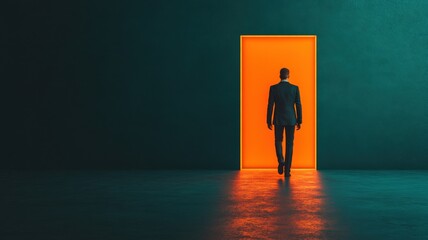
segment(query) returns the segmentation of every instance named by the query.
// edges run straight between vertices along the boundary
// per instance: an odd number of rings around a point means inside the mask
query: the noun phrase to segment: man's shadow
[[[290,178],[287,177],[287,178],[282,177],[277,180],[279,193],[282,195],[283,194],[289,195],[291,191]]]

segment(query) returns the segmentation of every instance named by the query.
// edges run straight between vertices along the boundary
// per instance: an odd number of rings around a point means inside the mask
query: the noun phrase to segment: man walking
[[[300,129],[302,122],[302,109],[299,90],[298,86],[292,84],[288,82],[289,74],[289,70],[283,67],[280,71],[280,77],[281,81],[277,84],[270,86],[267,112],[267,124],[269,129],[272,130],[272,113],[274,107],[274,114],[273,121],[275,137],[275,148],[278,161],[278,173],[282,175],[285,170],[285,176],[287,177],[291,176],[290,171],[292,161],[292,157],[294,134],[295,128]],[[284,130],[285,130],[286,139],[285,160],[284,160],[282,144],[283,140]],[[297,111],[297,117],[295,116]]]

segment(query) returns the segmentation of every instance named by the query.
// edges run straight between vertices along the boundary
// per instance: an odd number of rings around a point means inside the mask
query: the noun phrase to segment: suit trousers
[[[278,159],[278,163],[285,159],[285,168],[286,172],[289,172],[291,167],[294,137],[295,127],[294,125],[290,126],[279,125],[275,125],[274,127],[275,137],[275,146],[276,154]],[[284,130],[285,130],[286,139],[285,150],[285,157],[284,159],[283,153],[283,149],[282,144],[283,140]]]

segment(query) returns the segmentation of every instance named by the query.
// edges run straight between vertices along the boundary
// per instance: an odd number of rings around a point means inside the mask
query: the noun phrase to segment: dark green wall
[[[64,168],[212,168],[239,169],[239,35],[244,34],[317,34],[318,40],[318,164],[321,169],[351,168],[360,169],[394,168],[428,169],[427,155],[428,129],[427,91],[428,55],[428,2],[423,0],[401,1],[346,0],[340,1],[201,1],[197,0],[169,1],[16,1],[3,3],[1,18],[1,42],[0,67],[3,127],[2,134],[5,143],[1,152],[1,167],[35,169]]]

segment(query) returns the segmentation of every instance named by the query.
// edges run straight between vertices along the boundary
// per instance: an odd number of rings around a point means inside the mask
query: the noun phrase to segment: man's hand
[[[301,126],[301,124],[297,123],[296,126],[297,130],[300,130]]]
[[[270,131],[271,129],[272,131],[272,124],[267,124],[267,125]]]

